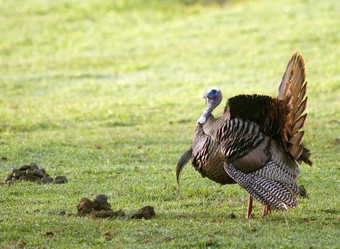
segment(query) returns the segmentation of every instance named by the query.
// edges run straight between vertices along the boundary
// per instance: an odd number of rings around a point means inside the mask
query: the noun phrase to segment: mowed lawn
[[[173,0],[68,1],[20,0],[12,1],[0,0],[0,181],[4,181],[11,169],[34,161],[52,176],[64,175],[69,179],[69,183],[40,185],[29,182],[18,182],[12,185],[0,184],[0,248],[188,248],[340,248],[340,169],[340,2],[332,0],[243,1]],[[288,213],[274,213],[261,219],[262,206],[255,202],[254,219],[245,219],[248,194],[237,185],[222,186],[200,176],[190,164],[182,171],[180,187],[176,184],[175,169],[178,158],[190,146],[197,119],[205,108],[202,96],[209,87],[218,86],[226,99],[238,94],[255,93],[276,96],[283,73],[290,57],[297,50],[305,57],[308,86],[308,117],[305,127],[305,143],[312,151],[313,167],[301,164],[301,176],[298,183],[305,185],[311,199],[300,199],[299,206]],[[123,209],[126,217],[98,220],[75,216],[77,203],[84,197],[91,198],[99,193],[107,195],[113,210]],[[156,217],[150,220],[133,220],[129,218],[136,210],[147,205],[155,207]],[[217,117],[223,109],[225,100],[214,112]],[[110,233],[109,241],[102,233],[106,231]],[[67,215],[59,215],[62,210]]]

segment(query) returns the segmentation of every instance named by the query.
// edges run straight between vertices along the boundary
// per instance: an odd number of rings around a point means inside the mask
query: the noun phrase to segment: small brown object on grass
[[[77,206],[78,214],[79,216],[83,216],[90,215],[92,212],[94,208],[93,202],[87,198],[82,198],[78,205]]]
[[[94,201],[89,200],[91,199],[85,198],[81,199],[81,200],[77,206],[78,214],[76,215],[81,216],[92,216],[90,217],[94,219],[97,218],[111,218],[125,215],[124,210],[123,212],[120,208],[118,211],[114,211],[111,209],[111,205],[107,202],[107,196],[105,195],[97,195],[94,199]]]
[[[131,216],[132,219],[143,219],[141,218],[149,219],[153,218],[155,216],[155,212],[153,207],[151,206],[146,206],[140,209]]]
[[[61,184],[69,182],[68,181],[66,177],[64,176],[58,176],[54,179],[53,184]]]
[[[44,235],[49,236],[53,236],[54,234],[54,232],[49,230],[45,232]]]

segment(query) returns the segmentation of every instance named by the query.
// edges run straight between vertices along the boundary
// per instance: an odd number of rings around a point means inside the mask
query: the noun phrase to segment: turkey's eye
[[[212,93],[215,94],[216,92],[216,90],[213,90]]]

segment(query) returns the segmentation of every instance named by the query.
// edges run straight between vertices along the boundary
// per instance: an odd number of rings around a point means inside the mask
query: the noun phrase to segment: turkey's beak
[[[214,100],[209,94],[210,94],[210,91],[209,91],[205,93],[203,97],[205,100],[205,104],[206,106],[207,102],[210,104],[211,104],[215,101]]]

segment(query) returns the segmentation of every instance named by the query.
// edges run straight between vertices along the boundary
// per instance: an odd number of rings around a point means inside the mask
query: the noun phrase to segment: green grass
[[[70,182],[63,185],[39,185],[23,182],[12,185],[0,185],[0,248],[15,247],[14,241],[25,240],[27,248],[177,248],[339,248],[340,185],[339,181],[340,121],[340,4],[334,0],[237,1],[220,4],[216,1],[181,0],[81,1],[10,1],[0,0],[0,156],[9,158],[0,162],[0,180],[4,179],[11,169],[33,161],[53,176],[65,174]],[[260,219],[261,205],[256,202],[255,219],[245,220],[247,193],[238,186],[222,186],[201,177],[192,167],[187,166],[181,176],[181,187],[176,187],[175,166],[180,156],[190,145],[197,119],[204,109],[203,99],[199,98],[210,86],[219,86],[225,98],[244,93],[257,93],[275,96],[284,70],[290,57],[296,51],[303,53],[306,61],[309,100],[305,142],[313,153],[313,168],[302,164],[299,184],[304,184],[309,193],[310,200],[300,200],[299,206],[288,213],[276,213]],[[91,197],[91,194],[107,194],[113,210],[122,209],[129,215],[142,206],[153,205],[157,216],[151,220],[131,220],[127,217],[110,220],[94,220],[87,218],[59,216],[57,212],[75,213],[77,204],[82,197]],[[111,240],[107,241],[100,234],[107,230],[111,231]],[[54,236],[45,236],[45,231],[54,231]],[[222,105],[215,111],[216,115],[224,109]],[[238,218],[228,218],[233,212]]]

